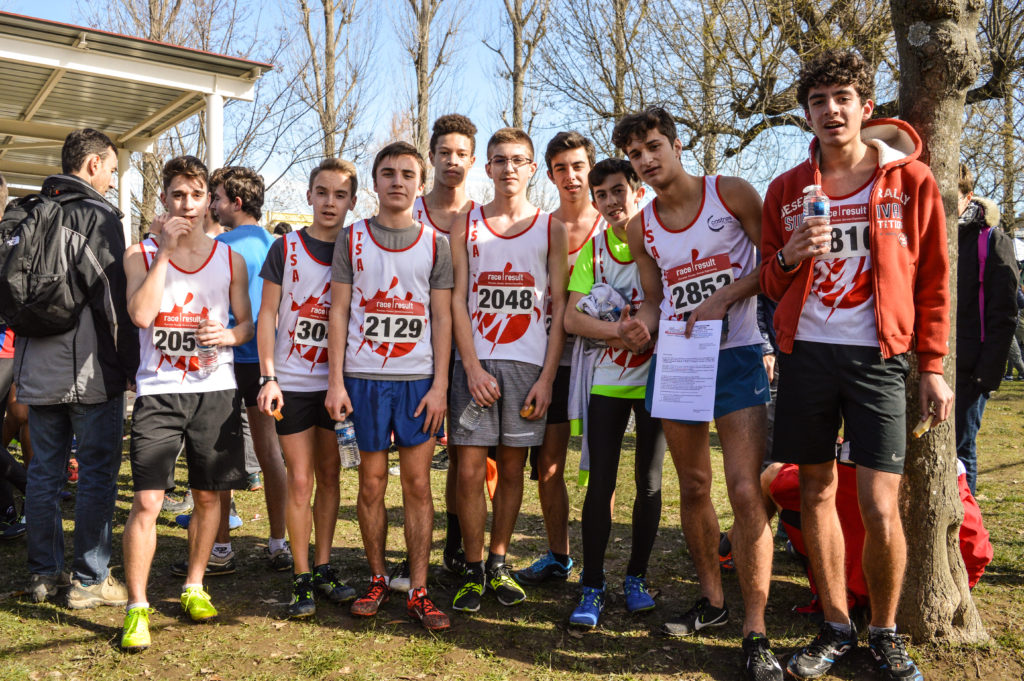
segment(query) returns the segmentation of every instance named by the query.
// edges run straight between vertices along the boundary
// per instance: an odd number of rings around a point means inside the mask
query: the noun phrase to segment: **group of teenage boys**
[[[752,679],[782,679],[783,668],[769,647],[765,620],[774,546],[760,487],[769,389],[754,306],[760,290],[775,301],[780,377],[772,459],[799,465],[803,534],[825,615],[819,634],[786,664],[796,679],[818,678],[858,643],[847,607],[842,539],[835,508],[835,439],[842,422],[858,433],[851,446],[865,535],[864,574],[871,606],[869,645],[886,679],[921,679],[894,626],[906,551],[896,501],[905,456],[907,351],[918,352],[922,416],[948,417],[953,397],[941,374],[948,330],[948,268],[942,203],[913,129],[898,120],[872,120],[870,70],[853,53],[831,52],[804,67],[797,95],[813,134],[809,158],[771,183],[764,204],[752,185],[737,177],[691,175],[684,169],[674,121],[661,107],[626,116],[616,123],[611,140],[627,159],[596,160],[592,143],[577,132],[558,133],[543,156],[560,204],[550,215],[531,204],[527,194],[538,165],[530,136],[515,127],[495,131],[487,144],[485,170],[494,186],[493,200],[480,206],[466,196],[466,175],[475,162],[475,126],[461,114],[438,118],[429,145],[435,183],[425,196],[426,160],[404,141],[386,145],[375,157],[370,175],[379,206],[376,216],[344,226],[359,189],[355,166],[327,158],[309,174],[313,224],[275,241],[260,228],[263,180],[245,167],[209,172],[194,156],[175,157],[163,168],[163,216],[150,236],[124,254],[128,314],[139,331],[140,355],[130,449],[134,497],[123,540],[127,593],[122,648],[138,651],[150,645],[146,587],[156,543],[155,523],[182,443],[194,502],[181,607],[196,622],[218,615],[203,580],[230,551],[226,515],[231,491],[247,485],[239,419],[244,401],[267,484],[271,566],[294,573],[289,617],[314,615],[317,597],[350,605],[353,616],[372,617],[391,596],[386,562],[388,449],[398,446],[408,567],[407,613],[432,631],[451,626],[426,590],[433,522],[429,461],[448,416],[447,532],[442,564],[461,578],[451,609],[476,613],[487,589],[506,607],[524,601],[526,586],[569,577],[568,500],[564,474],[571,408],[584,419],[588,485],[582,513],[583,571],[570,625],[595,628],[607,601],[604,566],[621,446],[631,413],[637,425],[631,553],[622,584],[629,613],[655,607],[646,574],[661,515],[661,470],[666,443],[679,478],[681,523],[701,590],[694,606],[664,623],[664,634],[684,637],[729,621],[718,563],[719,524],[711,499],[709,423],[651,417],[659,322],[724,320],[713,409],[735,524],[730,537],[743,600],[744,672]],[[329,564],[339,500],[340,460],[334,425],[351,418],[360,454],[357,514],[371,579],[360,595]],[[505,561],[523,496],[524,469],[532,447],[549,550],[527,568],[513,572]],[[816,183],[832,198],[831,217],[802,219],[804,189]],[[490,538],[484,555],[488,456],[498,467]],[[203,231],[209,208],[229,230],[214,240]],[[645,183],[656,195],[642,209]]]

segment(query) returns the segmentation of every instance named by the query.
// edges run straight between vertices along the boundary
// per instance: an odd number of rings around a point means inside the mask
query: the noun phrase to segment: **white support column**
[[[132,244],[132,230],[131,191],[128,176],[131,166],[131,150],[121,148],[117,150],[118,162],[118,208],[123,213],[122,222],[126,248]]]
[[[210,172],[222,166],[224,162],[224,145],[223,136],[224,132],[223,119],[223,97],[218,94],[206,94],[206,127],[207,157],[206,162]]]

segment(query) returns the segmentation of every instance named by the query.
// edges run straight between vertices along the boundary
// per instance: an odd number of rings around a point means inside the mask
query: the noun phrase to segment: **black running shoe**
[[[401,593],[408,593],[411,587],[410,574],[410,569],[408,560],[403,560],[392,569],[389,574],[389,588],[393,591]]]
[[[232,574],[236,571],[235,553],[232,551],[224,556],[211,553],[205,571],[205,577],[222,576]],[[188,558],[172,565],[170,571],[174,576],[183,577],[187,577],[188,573]]]
[[[881,631],[869,635],[869,647],[872,654],[884,679],[894,681],[923,681],[923,675],[909,656],[903,639],[895,633],[890,631]]]
[[[454,597],[452,605],[452,609],[464,612],[477,612],[480,608],[482,599],[482,595],[485,587],[485,579],[484,574],[469,571],[466,576],[466,580]]]
[[[526,600],[526,594],[522,587],[514,580],[507,565],[502,564],[486,571],[488,588],[494,591],[498,600],[503,605],[510,607]]]
[[[464,550],[460,548],[457,552],[453,553],[443,552],[443,566],[449,572],[459,576],[466,576],[468,571],[468,567],[466,562]]]
[[[770,643],[765,635],[758,633],[751,633],[742,640],[742,647],[745,658],[745,664],[746,678],[752,681],[783,681],[784,677],[782,667],[770,648]]]
[[[433,457],[430,465],[431,469],[445,471],[449,469],[450,462],[449,461],[449,456],[447,448],[443,448],[436,453]]]
[[[345,584],[335,571],[327,563],[315,567],[312,576],[312,585],[320,595],[335,603],[345,603],[355,599],[356,593],[354,588]]]
[[[311,573],[304,573],[296,576],[293,582],[292,599],[288,606],[287,611],[289,617],[298,619],[308,617],[314,615],[316,611],[312,578]]]
[[[662,627],[662,633],[671,637],[685,637],[696,633],[705,628],[723,626],[728,622],[728,611],[726,603],[720,608],[711,605],[706,597],[701,597],[691,609],[666,621]]]
[[[857,643],[857,633],[851,621],[851,631],[848,635],[836,629],[824,621],[818,633],[812,642],[791,657],[787,666],[787,671],[794,677],[798,679],[811,679],[819,677],[827,673],[833,664],[855,647]]]

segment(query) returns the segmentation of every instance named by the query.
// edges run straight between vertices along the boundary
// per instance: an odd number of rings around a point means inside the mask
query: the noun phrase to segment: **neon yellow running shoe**
[[[186,613],[192,620],[198,622],[207,620],[217,616],[217,611],[211,602],[209,594],[201,587],[192,586],[185,589],[181,595],[181,604]]]
[[[127,612],[124,621],[122,638],[120,645],[123,650],[132,653],[139,652],[149,647],[151,643],[151,639],[149,631],[149,616],[153,609],[142,607],[135,607]]]

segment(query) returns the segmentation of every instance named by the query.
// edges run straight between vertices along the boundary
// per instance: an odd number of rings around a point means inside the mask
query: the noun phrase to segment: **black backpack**
[[[74,327],[88,302],[88,293],[78,276],[80,260],[94,258],[86,245],[85,237],[70,227],[63,208],[67,204],[87,197],[84,193],[71,192],[54,197],[32,194],[12,202],[0,222],[0,321],[7,323],[18,336],[33,337],[53,335],[65,332]]]

